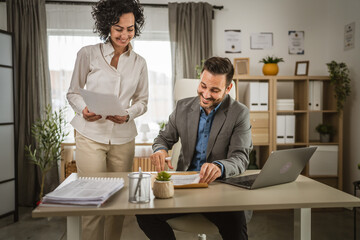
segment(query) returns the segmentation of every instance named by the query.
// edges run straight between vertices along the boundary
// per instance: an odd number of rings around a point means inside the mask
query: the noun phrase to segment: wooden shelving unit
[[[250,111],[250,119],[252,126],[253,145],[257,148],[259,153],[257,155],[260,169],[264,165],[270,153],[275,150],[303,147],[315,145],[322,146],[338,146],[337,175],[309,175],[309,165],[304,169],[303,174],[324,183],[339,189],[343,188],[343,160],[342,156],[343,148],[343,118],[342,114],[336,110],[336,100],[334,96],[334,91],[327,76],[257,76],[235,75],[234,79],[236,90],[236,97],[238,101],[245,103],[245,93],[247,84],[254,81],[263,82],[268,82],[268,111]],[[277,115],[295,115],[295,143],[278,144],[276,136],[276,123]],[[318,140],[310,140],[310,131],[314,131],[313,127],[310,123],[312,115],[320,115],[323,123],[331,124],[335,129],[335,133],[330,143],[322,143]],[[322,110],[309,110],[308,104],[309,98],[309,85],[311,81],[322,81]],[[294,110],[290,111],[276,110],[276,103],[284,88],[280,86],[285,86],[286,91],[291,95],[294,100]]]

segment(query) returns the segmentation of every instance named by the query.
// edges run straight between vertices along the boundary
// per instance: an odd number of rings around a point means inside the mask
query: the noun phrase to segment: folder
[[[313,84],[313,104],[314,102],[313,110],[322,110],[323,106],[322,107],[323,103],[322,101],[323,97],[323,82],[319,81],[314,81]]]
[[[268,82],[260,82],[259,85],[259,110],[262,111],[267,111],[268,109]]]
[[[285,118],[285,143],[295,143],[295,115],[286,115]]]
[[[286,120],[285,115],[277,115],[277,143],[285,143],[285,122]]]
[[[259,82],[250,82],[246,91],[246,104],[248,107],[250,111],[259,111]]]
[[[314,103],[313,97],[314,91],[313,87],[314,89],[314,83],[313,81],[309,81],[309,85],[308,98],[308,110],[314,110],[314,105],[313,101]]]

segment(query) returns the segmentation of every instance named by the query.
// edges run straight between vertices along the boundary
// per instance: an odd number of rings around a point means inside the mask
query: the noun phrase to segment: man
[[[166,160],[167,152],[180,138],[182,146],[177,166],[177,171],[200,171],[200,182],[210,183],[219,178],[226,178],[244,172],[249,162],[249,155],[252,149],[251,128],[249,117],[249,110],[242,104],[231,98],[228,94],[231,88],[234,71],[231,61],[227,58],[213,57],[205,62],[202,70],[200,83],[198,87],[198,97],[187,98],[179,101],[166,126],[154,140],[153,148],[154,152],[151,157],[152,164],[156,166],[156,171],[163,171],[166,163],[171,170],[173,167],[170,161]],[[223,239],[248,239],[245,216],[243,211],[237,212],[225,212],[201,213],[217,226]],[[174,233],[166,220],[185,214],[161,214],[159,215],[138,215],[137,219],[140,227],[151,240],[164,240],[175,239]]]

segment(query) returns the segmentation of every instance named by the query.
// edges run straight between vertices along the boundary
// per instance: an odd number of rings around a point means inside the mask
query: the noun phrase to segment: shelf
[[[339,145],[339,143],[337,142],[329,142],[325,143],[321,142],[309,142],[309,145]]]
[[[309,175],[309,177],[314,178],[320,178],[318,179],[325,178],[338,178],[338,176],[332,175]]]
[[[303,110],[278,110],[277,113],[280,114],[286,114],[291,113],[295,114],[300,113],[300,114],[302,113],[306,113],[309,111]]]
[[[280,143],[282,144],[276,143],[277,146],[306,146],[309,144],[302,142],[304,143]]]

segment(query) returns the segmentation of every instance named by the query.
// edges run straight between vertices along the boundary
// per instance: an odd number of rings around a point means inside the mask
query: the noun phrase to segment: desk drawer
[[[265,112],[266,113],[250,113],[250,123],[252,126],[252,128],[268,128],[269,120],[269,113]]]
[[[269,142],[269,129],[267,128],[252,128],[252,139],[253,145],[266,144],[270,143]]]

